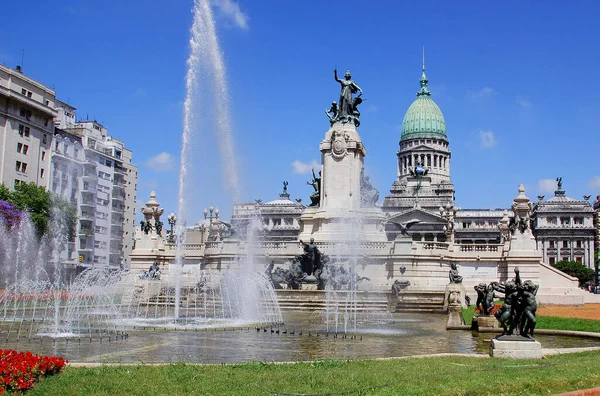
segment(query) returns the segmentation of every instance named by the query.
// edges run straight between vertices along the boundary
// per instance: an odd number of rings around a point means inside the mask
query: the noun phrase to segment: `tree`
[[[33,183],[22,183],[15,187],[15,191],[11,193],[11,197],[10,202],[14,204],[19,210],[29,212],[32,221],[36,229],[38,236],[43,235],[47,229],[50,212],[51,203],[50,198],[50,194],[44,187],[38,186]]]
[[[578,262],[570,261],[560,261],[553,264],[553,267],[572,276],[577,277],[579,281],[579,285],[582,286],[589,282],[593,281],[595,277],[595,273],[593,269],[587,267],[583,264]]]

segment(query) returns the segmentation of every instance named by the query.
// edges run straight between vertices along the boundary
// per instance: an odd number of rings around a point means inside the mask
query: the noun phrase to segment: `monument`
[[[536,314],[537,306],[536,295],[539,287],[530,280],[522,282],[519,269],[517,266],[514,270],[515,278],[503,284],[495,284],[495,289],[504,293],[504,304],[501,309],[495,312],[494,316],[502,324],[503,334],[493,338],[490,347],[490,355],[498,357],[531,358],[542,358],[541,344],[533,339],[536,322]]]

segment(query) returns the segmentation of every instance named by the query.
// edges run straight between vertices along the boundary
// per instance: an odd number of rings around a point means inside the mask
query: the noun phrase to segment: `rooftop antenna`
[[[425,58],[424,51],[424,47],[423,45],[422,52],[422,70],[425,71]]]
[[[24,66],[24,54],[25,50],[23,48],[22,50],[22,54],[21,65],[22,69]]]

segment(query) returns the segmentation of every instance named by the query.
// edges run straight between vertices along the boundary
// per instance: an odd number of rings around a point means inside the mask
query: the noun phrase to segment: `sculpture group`
[[[502,307],[494,313],[495,318],[500,322],[503,328],[503,334],[508,335],[519,335],[523,337],[533,337],[536,323],[536,313],[537,307],[536,296],[539,286],[534,284],[531,280],[521,281],[521,280],[518,266],[515,270],[515,278],[503,284],[497,282],[493,282],[488,285],[481,283],[474,287],[478,295],[476,306],[483,315],[490,315],[494,307],[494,292],[498,292],[504,294],[504,303]]]
[[[341,89],[339,103],[333,101],[330,108],[325,111],[329,118],[332,125],[336,122],[353,122],[356,127],[360,125],[358,106],[365,100],[362,96],[363,92],[361,88],[352,80],[350,71],[348,69],[346,72],[343,80],[338,78],[337,69],[334,69],[334,80],[341,84]],[[361,92],[357,96],[353,97],[357,92]]]

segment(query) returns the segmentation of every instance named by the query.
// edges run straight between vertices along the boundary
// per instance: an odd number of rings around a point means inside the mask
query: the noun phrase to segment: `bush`
[[[595,271],[581,263],[572,261],[559,261],[552,265],[555,268],[572,276],[577,277],[579,281],[579,285],[582,286],[587,283],[593,281],[595,276]]]

